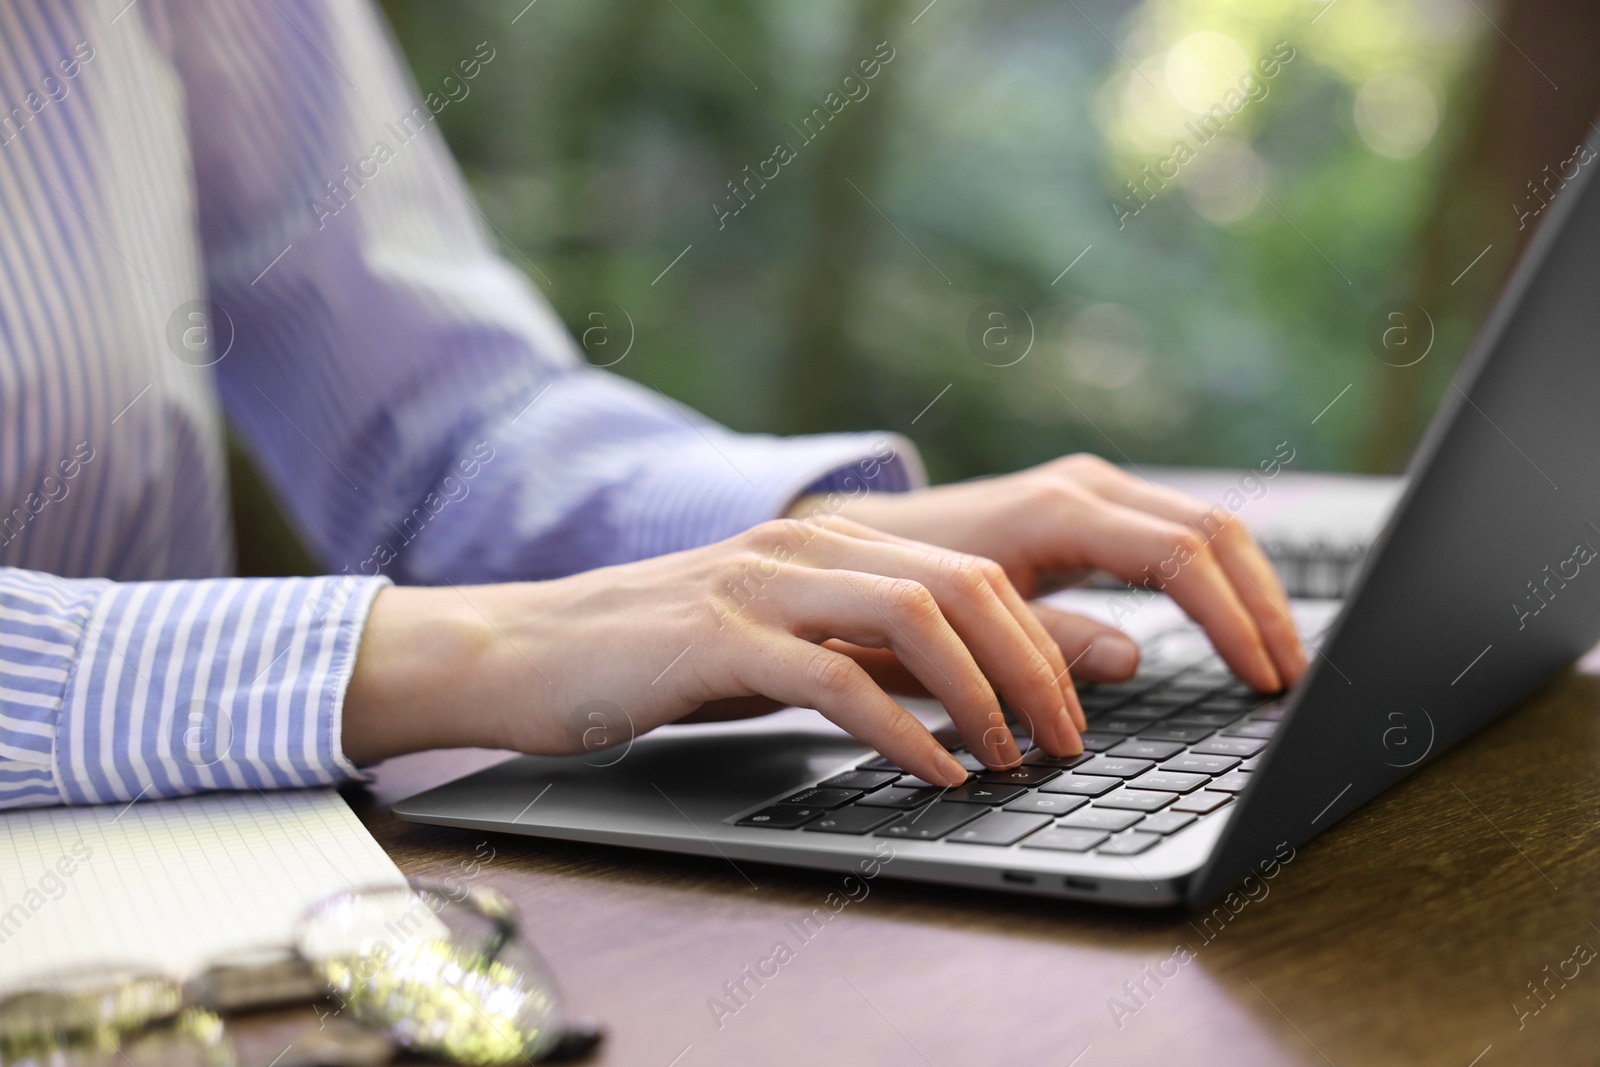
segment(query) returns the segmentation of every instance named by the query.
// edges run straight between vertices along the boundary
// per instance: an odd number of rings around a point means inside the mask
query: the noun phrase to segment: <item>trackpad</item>
[[[665,833],[675,836],[694,825],[713,824],[753,804],[797,788],[871,751],[810,712],[803,712],[816,726],[783,714],[739,723],[666,728],[625,744],[589,753],[557,757],[519,757],[394,805],[401,816],[515,824],[507,827],[578,829]]]

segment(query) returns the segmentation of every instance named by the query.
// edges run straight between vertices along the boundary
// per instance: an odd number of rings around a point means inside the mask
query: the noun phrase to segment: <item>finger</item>
[[[1064,699],[1069,716],[1078,732],[1087,729],[1087,720],[1077,694],[1071,667],[1066,651],[1037,614],[1005,575],[1004,570],[996,565],[999,572],[999,583],[993,583],[995,592],[1037,647],[1044,649],[1058,691]]]
[[[1274,569],[1240,522],[1236,520],[1227,526],[1214,542],[1214,554],[1262,632],[1268,650],[1285,685],[1292,685],[1303,673],[1308,663],[1304,647],[1293,621],[1287,597]]]
[[[1139,660],[1139,650],[1137,644],[1116,628],[1080,615],[1061,612],[1036,603],[1031,606],[1035,615],[1061,648],[1075,676],[1080,680],[1098,682],[1120,682],[1134,676]]]
[[[949,551],[936,546],[886,533],[837,516],[826,528],[854,539],[899,546],[928,558],[936,556],[964,560],[985,577],[994,593],[1047,663],[1072,721],[1078,729],[1084,728],[1086,723],[1062,652],[1028,607],[1028,603],[1000,565],[990,560]],[[912,576],[924,581],[926,576],[920,573]]]
[[[914,580],[859,572],[791,567],[780,573],[776,600],[781,617],[773,621],[788,626],[794,635],[816,643],[835,637],[867,647],[886,647],[943,704],[972,752],[990,768],[1015,767],[1022,755],[1004,720],[994,689],[926,586]]]
[[[938,607],[982,669],[1040,745],[1055,755],[1077,754],[1082,748],[1077,732],[1084,720],[1061,651],[1021,598],[998,563],[909,541],[857,538],[832,530],[817,535],[800,562],[813,566],[854,569],[918,581],[932,592]]]
[[[1206,538],[1224,572],[1257,625],[1276,668],[1285,683],[1292,684],[1306,668],[1306,655],[1293,622],[1287,597],[1272,566],[1242,521],[1218,505],[1209,506],[1176,490],[1137,480],[1112,467],[1109,474],[1103,471],[1090,474],[1089,487],[1108,500],[1190,526]]]
[[[776,635],[753,654],[742,656],[737,670],[740,684],[760,694],[795,706],[812,708],[911,773],[933,783],[952,787],[963,783],[969,775],[919,721],[875,685],[860,666],[843,654],[802,640]]]
[[[925,698],[932,697],[924,685],[907,669],[889,649],[870,648],[835,639],[823,642],[824,646],[849,657],[859,664],[878,686],[889,693],[905,696]]]
[[[1282,681],[1255,622],[1201,536],[1192,529],[1103,499],[1097,506],[1076,506],[1072,518],[1078,550],[1106,569],[1138,585],[1164,590],[1205,630],[1219,654],[1240,677],[1258,690],[1272,693],[1282,688]]]
[[[1004,568],[993,561],[943,549],[939,546],[897,536],[842,518],[835,527],[837,531],[863,541],[874,541],[897,545],[930,557],[952,557],[968,561],[979,569],[1000,601],[1048,664],[1075,723],[1083,728],[1083,710],[1080,706],[1059,647],[1030,610],[1026,599],[1006,574]]]

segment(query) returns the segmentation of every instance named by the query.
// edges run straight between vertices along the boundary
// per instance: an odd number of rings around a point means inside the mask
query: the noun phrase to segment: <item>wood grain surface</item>
[[[346,792],[358,814],[408,876],[478,878],[510,895],[523,909],[531,935],[561,976],[573,1010],[600,1017],[609,1035],[594,1063],[649,1067],[728,1065],[1021,1065],[1198,1064],[1471,1065],[1600,1063],[1600,961],[1576,965],[1576,948],[1600,949],[1600,677],[1573,672],[1314,841],[1227,922],[1178,912],[1142,913],[878,879],[803,942],[793,927],[842,887],[837,875],[406,824],[387,814],[391,802],[501,758],[485,752],[430,753],[385,763],[371,786]],[[773,976],[735,1001],[724,989],[783,941],[793,952]]]

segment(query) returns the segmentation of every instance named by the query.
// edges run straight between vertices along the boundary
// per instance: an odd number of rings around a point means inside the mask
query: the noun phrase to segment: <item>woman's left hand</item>
[[[995,560],[1023,596],[1033,596],[1052,579],[1098,568],[1169,594],[1207,633],[1223,660],[1250,686],[1268,693],[1288,687],[1305,671],[1306,658],[1290,616],[1287,599],[1273,569],[1244,526],[1226,511],[1135,477],[1097,457],[1079,453],[1016,474],[904,493],[867,493],[844,503],[837,513],[880,531]],[[1127,677],[1136,669],[1137,651],[1132,642],[1113,627],[1034,604],[1034,609],[1078,678],[1109,681]],[[820,497],[800,499],[788,514],[801,518],[825,506]]]

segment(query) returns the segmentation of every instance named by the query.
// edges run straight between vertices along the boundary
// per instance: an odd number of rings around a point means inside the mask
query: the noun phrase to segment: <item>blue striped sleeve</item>
[[[869,491],[902,491],[925,481],[920,461],[911,444],[895,434],[835,434],[785,438],[737,433],[635,384],[600,371],[582,368],[555,377],[524,415],[496,423],[422,499],[431,501],[393,519],[359,563],[359,570],[379,569],[401,582],[486,582],[559,577],[572,571],[627,562],[714,542],[784,513],[796,498],[807,492],[837,492],[848,498]]]
[[[588,364],[547,302],[498,253],[465,181],[370,6],[345,3],[309,9],[293,31],[271,6],[198,6],[178,31],[177,67],[187,84],[208,292],[233,327],[231,350],[215,367],[220,395],[241,434],[328,570],[434,583],[550,578],[709,543],[776,516],[809,487],[872,467],[877,488],[909,488],[923,478],[911,443],[894,435],[845,434],[789,438],[736,434],[654,391]]]
[[[97,579],[63,579],[36,572],[0,567],[0,808],[68,803],[85,804],[182,795],[216,789],[248,790],[317,785],[359,776],[340,746],[342,704],[368,608],[385,580],[368,578],[244,579],[118,583]]]

